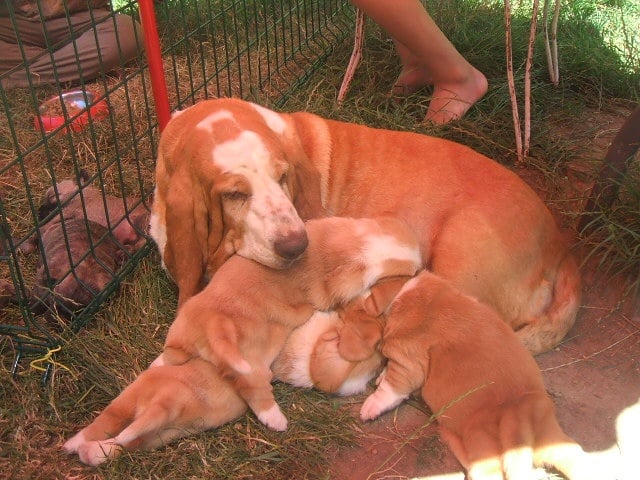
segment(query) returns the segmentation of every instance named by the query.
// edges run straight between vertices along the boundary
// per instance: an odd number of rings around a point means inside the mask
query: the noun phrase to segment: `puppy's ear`
[[[365,360],[372,356],[375,352],[378,343],[382,337],[382,326],[378,319],[368,314],[363,308],[361,304],[363,300],[356,300],[339,311],[340,316],[345,325],[339,331],[340,337],[338,348],[340,354],[343,358],[352,362],[357,362]]]
[[[315,388],[328,393],[334,393],[339,390],[353,368],[353,364],[341,357],[338,348],[338,341],[339,337],[336,329],[331,329],[318,338],[317,342],[311,354],[309,366],[310,377]]]
[[[381,279],[370,288],[370,295],[365,298],[364,302],[364,309],[367,314],[376,317],[384,313],[400,290],[405,283],[412,277],[408,276],[395,276]]]

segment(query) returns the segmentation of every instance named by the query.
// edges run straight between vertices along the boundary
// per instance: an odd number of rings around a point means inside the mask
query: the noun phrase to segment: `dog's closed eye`
[[[239,191],[229,191],[224,193],[223,191],[222,196],[224,200],[235,202],[246,202],[250,198],[250,194],[245,192]]]

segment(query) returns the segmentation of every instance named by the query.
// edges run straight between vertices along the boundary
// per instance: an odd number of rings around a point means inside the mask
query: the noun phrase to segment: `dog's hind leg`
[[[121,454],[123,449],[131,450],[139,448],[148,449],[163,445],[176,438],[175,434],[162,439],[162,431],[173,423],[175,419],[171,408],[167,408],[160,403],[155,403],[150,405],[124,429],[113,437],[101,440],[87,442],[80,446],[77,451],[80,461],[88,465],[96,466],[109,459],[115,458]]]
[[[270,370],[261,366],[254,366],[249,374],[245,375],[237,375],[234,379],[234,385],[239,395],[245,400],[249,407],[263,424],[272,429],[278,431],[286,431],[288,422],[278,405],[273,394],[273,388],[271,384],[272,374]]]
[[[134,414],[133,409],[126,406],[126,402],[122,402],[119,396],[109,405],[105,409],[93,422],[64,443],[63,448],[69,454],[77,453],[78,449],[84,444],[92,441],[103,440],[113,437],[129,424]]]
[[[534,458],[533,449],[534,435],[531,423],[530,412],[527,405],[522,408],[522,405],[514,405],[507,407],[506,405],[499,421],[499,433],[502,446],[502,467],[506,480],[534,480],[536,476],[534,468]]]

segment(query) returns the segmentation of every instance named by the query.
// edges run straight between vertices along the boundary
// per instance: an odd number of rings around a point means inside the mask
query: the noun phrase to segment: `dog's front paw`
[[[363,421],[372,420],[389,410],[400,404],[407,396],[394,391],[385,379],[383,378],[375,392],[368,397],[364,402],[360,411],[360,416]]]
[[[265,425],[271,429],[277,431],[286,431],[288,425],[288,421],[277,405],[275,405],[270,408],[266,410],[260,412],[256,412],[258,419]]]
[[[112,440],[108,440],[106,441],[92,441],[82,444],[77,451],[80,461],[86,465],[97,466],[103,463],[108,459],[112,459],[118,456],[123,448]]]

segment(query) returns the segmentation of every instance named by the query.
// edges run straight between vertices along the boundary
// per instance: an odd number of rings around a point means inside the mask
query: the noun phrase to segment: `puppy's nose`
[[[290,260],[294,259],[301,255],[304,252],[308,245],[308,238],[305,230],[301,230],[290,233],[287,235],[280,238],[274,242],[274,248],[276,253],[283,258]]]

